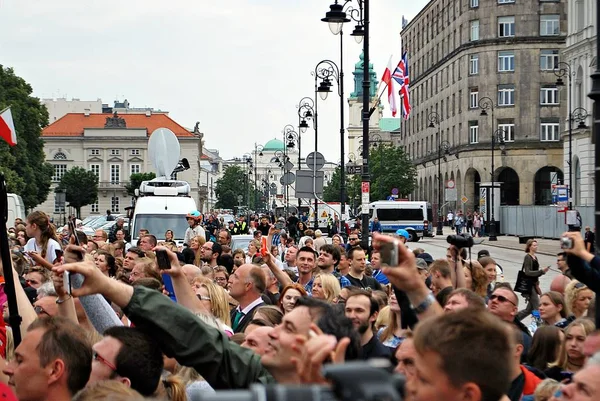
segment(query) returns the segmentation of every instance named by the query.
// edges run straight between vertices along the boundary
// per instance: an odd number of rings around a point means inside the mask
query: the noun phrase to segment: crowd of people
[[[535,239],[528,243],[522,271],[530,284],[526,308],[520,310],[514,286],[504,282],[502,269],[485,249],[469,261],[466,250],[449,245],[444,259],[436,259],[421,249],[407,249],[408,232],[401,230],[392,236],[373,233],[372,244],[362,248],[359,228],[352,229],[347,236],[332,232],[330,240],[319,230],[305,228],[291,233],[289,221],[264,216],[225,222],[190,211],[184,245],[179,247],[172,234],[141,231],[136,246],[127,242],[128,234],[119,218],[110,233],[98,229],[90,239],[81,231],[57,233],[46,214],[36,210],[10,228],[13,272],[23,341],[15,348],[11,326],[0,327],[1,392],[20,401],[65,400],[139,400],[144,399],[193,400],[218,390],[246,389],[253,384],[330,384],[321,372],[324,365],[354,361],[385,360],[407,380],[403,399],[417,401],[442,400],[600,400],[600,333],[592,320],[595,294],[600,290],[600,259],[588,250],[580,233],[565,233],[574,246],[557,254],[557,266],[561,273],[546,290],[540,288],[538,278],[548,270],[537,263]],[[232,236],[253,233],[247,249],[232,249]],[[6,296],[2,291],[4,322],[9,320]],[[168,257],[167,266],[158,264],[157,253]],[[390,265],[389,248],[398,262]]]

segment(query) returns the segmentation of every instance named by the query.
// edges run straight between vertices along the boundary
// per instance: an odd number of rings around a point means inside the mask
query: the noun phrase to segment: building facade
[[[411,199],[426,200],[438,205],[438,192],[450,180],[456,185],[457,200],[449,203],[449,208],[476,209],[480,206],[480,183],[492,181],[492,143],[494,143],[494,181],[501,183],[500,204],[511,205],[549,204],[552,200],[551,185],[564,182],[562,134],[566,107],[566,94],[557,88],[554,70],[558,66],[560,50],[564,49],[567,31],[565,1],[512,0],[433,0],[401,31],[403,48],[408,51],[410,72],[412,113],[401,129],[401,142],[418,169],[418,186]],[[441,164],[438,178],[438,159]]]
[[[564,79],[565,83],[564,89],[571,92],[571,100],[564,115],[565,123],[563,133],[565,182],[570,186],[572,181],[572,201],[575,206],[594,205],[595,200],[594,193],[595,188],[594,175],[594,145],[592,141],[593,111],[593,101],[586,96],[591,90],[592,83],[590,77],[595,70],[597,65],[596,49],[597,31],[595,18],[597,2],[592,0],[569,0],[567,13],[568,19],[568,33],[566,47],[561,54],[561,61],[567,62],[566,71],[570,71],[570,75]],[[569,142],[569,129],[568,124],[570,115],[573,115],[571,137]],[[572,160],[569,164],[569,148],[571,148]],[[571,175],[567,172],[571,168]],[[586,127],[582,129],[581,124]]]
[[[54,190],[65,172],[71,168],[77,166],[96,173],[99,181],[98,201],[94,204],[82,208],[82,216],[93,214],[104,214],[107,209],[116,214],[125,212],[125,208],[131,205],[132,196],[127,193],[125,186],[129,183],[130,174],[136,173],[155,172],[148,151],[148,140],[153,131],[159,128],[167,128],[174,132],[180,143],[180,158],[187,158],[190,164],[190,169],[178,174],[178,179],[188,181],[191,186],[191,195],[200,205],[201,195],[200,164],[198,159],[202,152],[202,133],[190,131],[177,123],[165,114],[154,114],[149,111],[143,114],[128,114],[124,115],[99,113],[68,113],[42,130],[46,160],[54,166],[51,191],[48,198],[39,208],[59,220],[67,211],[62,211],[58,206]]]

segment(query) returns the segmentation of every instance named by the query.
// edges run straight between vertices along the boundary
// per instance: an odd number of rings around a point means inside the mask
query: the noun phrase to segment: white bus
[[[376,201],[369,204],[370,214],[370,223],[377,217],[381,225],[383,233],[394,233],[399,229],[403,229],[407,230],[410,236],[410,241],[417,242],[423,237],[432,237],[432,223],[433,215],[431,206],[428,202],[422,201]]]

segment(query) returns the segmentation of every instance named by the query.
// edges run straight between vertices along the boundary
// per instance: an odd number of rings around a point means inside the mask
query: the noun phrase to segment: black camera
[[[447,242],[452,245],[459,249],[466,248],[471,248],[474,244],[474,242],[473,237],[467,234],[460,234],[456,235],[449,235],[447,238]]]
[[[218,391],[213,394],[203,394],[199,397],[203,401],[337,401],[351,401],[356,400],[373,401],[377,400],[396,401],[402,401],[404,394],[404,388],[405,380],[404,376],[392,373],[390,362],[373,360],[369,362],[350,362],[338,365],[332,364],[323,367],[323,376],[332,383],[332,387],[316,385],[294,385],[290,386],[278,384],[270,385],[253,384],[249,390]]]

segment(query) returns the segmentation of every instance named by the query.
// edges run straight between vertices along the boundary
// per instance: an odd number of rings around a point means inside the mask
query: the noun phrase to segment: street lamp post
[[[564,82],[562,78],[566,76],[568,81],[568,109],[569,113],[568,124],[569,146],[568,164],[569,170],[569,178],[568,191],[569,199],[568,206],[569,210],[572,210],[572,118],[572,99],[571,95],[572,89],[572,75],[573,75],[570,64],[566,62],[559,62],[557,66],[554,69],[554,73],[557,77],[556,86],[564,86]]]
[[[309,126],[308,124],[308,120],[313,119],[313,127],[315,131],[315,138],[317,135],[317,126],[315,104],[313,99],[309,97],[305,97],[300,100],[297,107],[297,111],[299,119],[298,152],[299,150],[298,163],[298,169],[301,170],[301,145],[300,134],[304,134],[307,130]],[[301,204],[301,200],[298,196],[298,207],[300,208]]]
[[[479,102],[479,107],[481,110],[480,116],[488,116],[487,110],[490,110],[492,119],[491,128],[492,135],[491,142],[492,157],[491,160],[491,181],[492,185],[491,194],[491,205],[489,229],[489,241],[497,241],[497,237],[495,217],[494,209],[495,209],[494,201],[495,185],[494,181],[495,181],[494,161],[495,145],[496,135],[497,131],[494,131],[495,124],[494,111],[495,105],[493,100],[489,97],[482,97]],[[504,135],[502,138],[502,143],[504,143]],[[499,130],[503,132],[504,134],[504,130]]]
[[[284,150],[291,149],[295,148],[295,143],[297,140],[299,144],[299,135],[294,129],[293,125],[289,124],[284,127],[282,132],[283,136]],[[287,207],[285,215],[286,220],[289,215],[289,187],[286,193],[286,201]],[[290,159],[286,152],[286,163]],[[298,159],[298,164],[300,164],[300,155]]]
[[[441,177],[441,163],[442,159],[448,151],[450,146],[450,142],[441,140],[440,125],[440,115],[436,112],[431,112],[426,116],[429,123],[428,128],[437,128],[438,159],[437,163],[438,171],[437,178],[438,176],[438,211],[436,235],[443,236],[443,204],[442,206],[443,199],[442,195],[443,189],[443,181]]]
[[[255,188],[255,197],[254,195],[255,203],[255,209],[257,209],[258,201],[258,190],[257,192],[258,186],[257,182],[258,178],[258,174],[257,170],[258,164],[258,156],[262,157],[263,155],[263,151],[264,147],[255,143],[254,150],[254,174]]]
[[[340,126],[339,130],[340,136],[340,152],[341,156],[340,169],[341,176],[340,191],[341,212],[339,232],[343,234],[344,218],[346,212],[345,207],[346,178],[345,165],[345,138],[344,115],[344,84],[343,79],[344,75],[343,68],[343,31],[340,29],[340,48],[341,58],[340,67],[334,62],[330,60],[323,60],[317,65],[316,72],[316,77],[320,78],[321,82],[317,90],[322,99],[325,100],[332,87],[330,78],[334,79],[338,86],[338,92],[340,103]]]
[[[357,0],[359,7],[357,12],[358,16],[358,22],[356,27],[352,34],[358,42],[363,37],[363,67],[362,98],[363,106],[362,111],[363,145],[363,149],[369,149],[369,131],[370,109],[370,88],[371,84],[369,74],[370,55],[369,50],[370,13],[369,0]],[[362,244],[365,250],[368,246],[369,228],[369,202],[370,182],[369,157],[368,152],[363,152],[362,169],[362,184],[361,191],[363,195],[361,211],[362,215]],[[343,5],[338,3],[338,0],[335,0],[335,4],[330,5],[330,10],[322,20],[329,23],[329,27],[333,33],[341,31],[342,24],[351,21],[347,17],[346,12],[342,9],[352,0],[345,0]],[[350,15],[355,15],[351,11]]]
[[[282,171],[281,180],[283,191],[283,200],[284,208],[286,211],[289,207],[289,204],[286,204],[286,194],[289,187],[284,183],[283,179],[285,172],[285,164],[288,160],[288,158],[285,149],[285,145],[283,150],[276,150],[274,153],[275,159],[274,161],[277,165]]]
[[[249,179],[250,181],[250,175],[252,175],[252,158],[251,154],[247,153],[242,156],[242,160],[244,164],[245,168],[245,172],[244,177],[245,177],[244,188],[244,201],[245,205],[249,210],[249,202],[250,184]]]
[[[383,142],[382,137],[378,134],[373,134],[371,137],[370,142],[373,148],[379,148],[380,156],[379,154],[380,167],[378,180],[378,184],[379,194],[381,199],[385,200],[385,197],[383,189],[383,182],[382,178],[383,172],[383,154],[380,152],[383,152],[383,146],[382,148]]]

